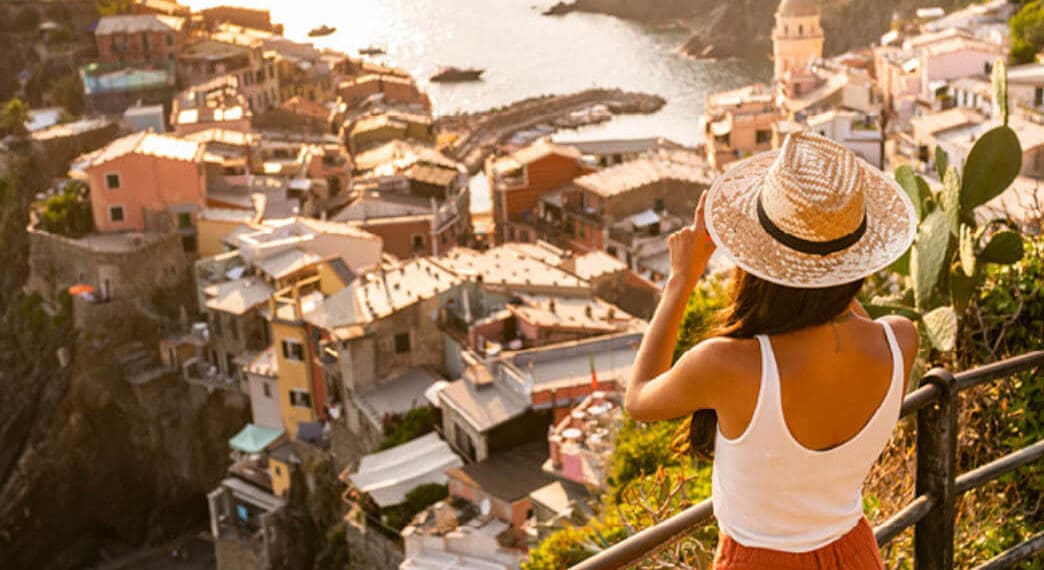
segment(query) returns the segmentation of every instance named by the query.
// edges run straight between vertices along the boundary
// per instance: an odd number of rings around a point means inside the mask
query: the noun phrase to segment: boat
[[[440,70],[429,79],[433,82],[454,82],[477,81],[481,80],[481,77],[485,70],[477,68],[460,68],[449,66],[438,69]]]
[[[374,56],[381,55],[385,54],[386,52],[383,48],[371,45],[372,46],[365,47],[358,50],[360,55]]]
[[[317,28],[312,29],[308,34],[309,37],[322,37],[330,35],[336,32],[337,28],[324,25]]]

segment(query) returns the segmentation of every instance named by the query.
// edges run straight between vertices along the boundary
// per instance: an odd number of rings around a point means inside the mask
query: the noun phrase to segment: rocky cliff
[[[763,58],[771,54],[770,34],[774,23],[774,14],[779,3],[775,0],[733,0],[725,3],[715,0],[658,0],[654,2],[643,0],[576,0],[571,3],[560,3],[548,10],[549,14],[562,14],[574,11],[604,13],[622,18],[651,23],[675,23],[689,27],[694,34],[684,47],[690,54],[720,57]],[[878,40],[888,29],[894,13],[910,15],[917,7],[940,6],[948,10],[968,4],[971,0],[820,0],[825,38],[825,53],[830,55],[867,45]]]
[[[28,198],[44,185],[31,158],[22,156],[11,165],[9,181],[0,179],[0,234],[6,247],[0,248],[0,293],[0,568],[79,568],[103,556],[169,538],[206,520],[205,494],[222,478],[228,463],[227,440],[246,422],[250,412],[243,396],[219,392],[209,395],[169,374],[136,386],[125,378],[119,361],[131,343],[154,350],[160,325],[141,315],[127,314],[114,323],[93,323],[90,331],[77,331],[72,327],[71,302],[48,305],[19,291],[27,276],[25,228]]]

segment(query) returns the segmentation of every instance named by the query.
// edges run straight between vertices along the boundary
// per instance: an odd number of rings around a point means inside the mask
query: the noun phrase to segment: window
[[[756,144],[765,144],[771,142],[772,136],[771,130],[756,130]]]
[[[267,398],[271,399],[272,397],[271,385],[266,381],[262,383],[262,387],[263,395]]]
[[[113,206],[109,208],[109,213],[110,221],[116,223],[122,222],[125,220],[124,209],[122,206]]]
[[[106,187],[108,189],[117,189],[121,187],[121,181],[119,173],[110,173],[105,175]]]
[[[141,35],[142,50],[147,56],[150,49],[148,32],[142,32]]]
[[[1044,88],[1040,87],[1036,87],[1034,93],[1034,106],[1040,107],[1040,106],[1044,105]]]
[[[231,338],[235,341],[239,341],[239,331],[238,322],[235,317],[229,318],[229,329]]]
[[[425,242],[423,234],[414,234],[412,237],[412,248],[414,252],[419,252],[425,250]]]
[[[406,333],[400,333],[395,335],[394,340],[396,354],[402,354],[410,351],[410,337],[408,332]]]
[[[186,212],[182,212],[176,214],[177,226],[180,229],[187,229],[192,227],[192,218],[190,213]]]
[[[297,389],[290,389],[290,397],[291,405],[295,407],[307,408],[311,408],[311,394],[305,390]]]
[[[300,361],[304,361],[303,345],[296,340],[284,339],[282,342],[282,349],[284,358],[288,360]]]
[[[183,251],[188,252],[195,252],[197,249],[197,240],[195,235],[184,235],[181,236]]]
[[[212,332],[215,337],[221,334],[222,327],[221,326],[221,318],[220,313],[211,313],[211,322]]]
[[[166,39],[166,45],[171,48],[174,44],[174,39],[173,34],[167,34]]]
[[[803,25],[799,25],[798,28],[798,33],[799,35],[803,35],[804,29]]]
[[[663,198],[656,198],[654,204],[654,210],[657,212],[661,212],[665,210],[665,202]]]

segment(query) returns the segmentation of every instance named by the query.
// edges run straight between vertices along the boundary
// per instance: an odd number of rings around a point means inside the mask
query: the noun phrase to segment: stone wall
[[[149,300],[157,290],[173,288],[191,277],[193,255],[183,250],[180,236],[173,234],[165,236],[143,236],[136,242],[131,235],[109,236],[92,235],[76,240],[32,228],[28,229],[30,275],[26,288],[51,300],[61,291],[75,284],[83,283],[94,286],[99,297],[105,297],[106,286],[110,300],[144,299]]]

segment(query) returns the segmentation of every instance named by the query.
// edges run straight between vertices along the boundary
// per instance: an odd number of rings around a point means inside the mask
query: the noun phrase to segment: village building
[[[422,511],[402,533],[406,557],[402,567],[410,568],[430,566],[485,570],[517,568],[524,559],[528,548],[527,524],[532,517],[533,505],[529,495],[554,481],[538,467],[546,457],[546,449],[537,443],[521,446],[482,461],[446,470],[450,497]]]
[[[429,145],[417,141],[399,139],[354,156],[353,201],[332,219],[359,222],[362,227],[384,238],[386,252],[402,259],[423,255],[439,255],[456,246],[465,245],[471,235],[470,196],[467,173],[462,164],[450,159]]]
[[[237,85],[249,102],[251,112],[260,113],[280,103],[279,82],[274,55],[265,53],[263,42],[248,35],[228,32],[203,38],[187,45],[177,57],[178,76],[182,84],[191,86],[206,83],[222,76],[233,75],[237,80]]]
[[[579,177],[571,183],[541,197],[538,210],[537,237],[564,248],[582,252],[601,250],[624,261],[631,269],[639,271],[640,260],[666,251],[663,236],[690,222],[686,219],[695,208],[702,193],[711,183],[712,173],[708,164],[697,154],[690,151],[669,151],[665,150]]]
[[[79,72],[84,91],[85,108],[88,113],[106,115],[122,115],[128,108],[138,105],[162,105],[169,108],[171,97],[175,94],[177,81],[174,67],[126,67],[119,64],[103,64],[95,62],[80,67]]]
[[[615,443],[615,436],[623,420],[623,413],[619,394],[612,394],[602,391],[593,393],[581,402],[566,416],[552,426],[548,435],[549,459],[543,466],[544,470],[560,478],[583,486],[590,489],[604,489],[607,483],[609,462]]]
[[[430,115],[398,109],[388,109],[381,112],[362,116],[346,122],[341,129],[341,135],[345,145],[353,155],[370,150],[394,140],[413,140],[432,145],[436,142],[433,124]]]
[[[711,168],[723,170],[730,162],[772,148],[772,128],[774,123],[783,117],[775,104],[775,94],[771,88],[762,84],[756,84],[731,91],[707,95],[704,114],[706,156]]]
[[[200,11],[204,26],[209,30],[215,30],[225,23],[245,28],[282,33],[282,26],[272,23],[269,10],[255,9],[231,5],[222,5],[204,9]]]
[[[195,251],[195,214],[203,207],[206,197],[206,178],[203,163],[203,147],[198,143],[147,132],[139,132],[118,139],[104,148],[78,160],[75,173],[89,184],[91,191],[91,200],[95,226],[100,233],[119,232],[176,232],[182,235],[186,251]]]
[[[814,61],[822,58],[824,37],[820,22],[820,10],[816,0],[782,0],[775,14],[775,25],[772,33],[774,76],[778,82],[788,71],[804,69]]]
[[[212,80],[192,86],[176,95],[173,100],[170,123],[176,136],[182,136],[201,131],[217,129],[247,133],[251,130],[251,117],[250,104],[239,88],[239,81],[234,75],[218,76]]]
[[[337,87],[339,99],[339,104],[348,109],[356,107],[371,97],[379,96],[385,103],[416,107],[425,110],[430,110],[431,106],[430,99],[418,87],[416,83],[411,77],[398,74],[380,73],[373,73],[355,77],[341,82]]]
[[[174,0],[134,0],[130,8],[131,12],[135,14],[149,14],[180,17],[188,20],[191,16],[191,11],[190,7],[180,4]]]
[[[537,241],[537,231],[535,225],[537,221],[536,211],[542,196],[568,184],[577,177],[595,170],[583,164],[581,152],[575,147],[557,144],[542,139],[507,156],[490,158],[486,161],[485,172],[489,183],[492,200],[496,243]]]
[[[185,19],[177,16],[149,15],[125,15],[105,16],[100,18],[94,31],[98,54],[98,62],[104,65],[113,65],[139,67],[152,66],[165,69],[173,69],[176,57],[187,41],[188,32]]]

